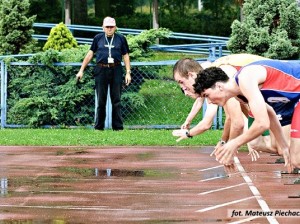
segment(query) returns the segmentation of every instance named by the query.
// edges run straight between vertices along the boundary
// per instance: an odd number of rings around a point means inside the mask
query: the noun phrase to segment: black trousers
[[[122,84],[123,76],[122,67],[123,66],[119,65],[114,67],[110,68],[96,66],[94,71],[95,79],[95,85],[97,100],[98,105],[96,109],[95,129],[102,130],[104,129],[106,116],[106,105],[107,99],[108,87],[110,87],[110,95],[112,107],[112,130],[123,130],[123,124],[121,112],[121,96]]]

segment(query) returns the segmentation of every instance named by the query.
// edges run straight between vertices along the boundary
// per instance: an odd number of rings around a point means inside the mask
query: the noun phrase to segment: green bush
[[[8,105],[9,111],[7,121],[12,124],[22,124],[37,127],[44,125],[57,125],[61,126],[72,125],[92,125],[94,117],[94,81],[92,75],[93,67],[89,67],[85,70],[85,74],[81,84],[75,86],[75,74],[79,71],[79,66],[59,66],[54,64],[60,62],[81,62],[89,49],[90,45],[80,45],[76,48],[64,49],[59,51],[52,48],[28,58],[28,62],[32,63],[35,65],[21,66],[10,66],[8,70],[9,74],[8,89],[9,94],[8,101]],[[133,66],[132,71],[132,84],[124,89],[122,96],[123,113],[125,120],[125,124],[151,124],[155,123],[168,124],[176,122],[181,123],[189,108],[182,110],[186,102],[192,102],[181,94],[177,85],[173,80],[171,82],[172,71],[170,66]],[[171,32],[165,29],[144,31],[140,37],[128,37],[130,48],[134,53],[139,50],[138,45],[142,49],[139,54],[135,54],[136,57],[130,57],[132,61],[146,57],[149,58],[152,52],[148,49],[151,44],[155,42],[157,38],[167,37]],[[144,119],[145,108],[150,111],[150,118],[142,123],[137,123]],[[175,103],[169,106],[164,105],[166,100],[173,99]],[[161,101],[157,98],[161,96],[162,102],[156,103],[152,100]],[[169,110],[173,112],[171,117],[166,114]],[[179,95],[179,104],[177,104],[177,95]],[[180,106],[173,111],[173,106],[179,106]]]
[[[43,48],[44,52],[45,51],[49,49],[52,49],[60,51],[64,49],[68,49],[77,47],[77,42],[70,31],[65,24],[61,22],[62,23],[60,23],[51,29],[50,34]]]
[[[139,61],[140,60],[146,60],[150,58],[153,54],[154,51],[149,48],[152,45],[156,43],[157,39],[162,39],[167,38],[171,35],[171,31],[165,28],[157,28],[159,29],[154,29],[146,30],[142,31],[139,35],[127,35],[127,39],[130,51],[130,56],[131,60]]]
[[[235,20],[232,25],[232,34],[228,43],[228,49],[235,53],[241,53],[246,52],[276,59],[299,59],[300,37],[300,9],[295,0],[271,0],[267,1],[263,0],[258,0],[256,1],[246,1],[243,6],[244,14],[245,19],[241,22]]]
[[[6,55],[24,53],[32,53],[36,50],[35,46],[37,42],[36,40],[32,38],[32,34],[34,33],[33,26],[36,16],[27,17],[30,4],[28,0],[18,1],[20,0],[0,0],[0,55]]]
[[[9,112],[8,115],[8,123],[21,124],[33,126],[50,125],[65,125],[66,121],[70,121],[69,125],[74,125],[93,124],[94,108],[87,106],[88,102],[94,102],[94,83],[91,77],[92,68],[88,68],[84,78],[79,86],[75,85],[75,75],[78,71],[78,67],[68,66],[54,66],[54,62],[60,61],[72,52],[77,50],[71,49],[63,53],[50,49],[45,52],[37,54],[29,58],[29,62],[36,64],[32,66],[10,66],[8,69],[9,77],[8,94],[9,92],[8,103]],[[77,56],[82,58],[82,55]]]

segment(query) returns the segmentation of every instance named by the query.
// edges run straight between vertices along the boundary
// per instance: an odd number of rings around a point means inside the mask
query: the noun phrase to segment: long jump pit
[[[217,162],[214,157],[209,156],[214,147],[81,147],[17,147],[0,146],[0,176],[1,180],[0,209],[0,223],[53,223],[57,224],[74,223],[143,223],[147,224],[158,223],[282,223],[300,223],[300,186],[299,182],[300,174],[287,174],[279,156],[262,153],[257,162],[252,162],[247,153],[240,152],[235,159],[235,167],[229,171]]]

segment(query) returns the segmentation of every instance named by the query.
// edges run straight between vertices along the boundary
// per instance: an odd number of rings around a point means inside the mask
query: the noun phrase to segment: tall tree
[[[74,9],[74,15],[73,22],[71,23],[78,24],[86,25],[88,16],[87,7],[87,0],[78,0],[74,1],[74,6],[73,11]]]
[[[153,28],[155,29],[159,28],[158,17],[158,0],[153,0],[152,3],[152,11],[153,15],[152,18],[153,24]]]
[[[111,0],[95,0],[95,17],[99,18],[103,18],[107,16],[111,16],[111,12],[110,8],[111,4]]]
[[[126,15],[133,15],[136,8],[136,1],[134,0],[111,0],[111,16],[116,17],[120,17]],[[125,5],[126,7],[123,6]]]
[[[221,0],[223,1],[217,0],[202,0],[203,7],[205,10],[209,10],[212,14],[214,18],[221,20],[224,15],[224,11],[227,10],[232,7],[233,3],[232,0]]]
[[[64,1],[60,0],[30,0],[29,16],[30,15],[36,15],[36,21],[40,22],[53,23],[57,23],[63,21],[62,11],[62,7],[64,3]]]
[[[243,21],[243,8],[244,0],[235,0],[235,1],[240,7],[240,21]]]
[[[170,13],[180,13],[180,15],[185,15],[193,8],[197,8],[197,2],[194,0],[161,0],[163,1],[159,1],[160,7],[160,9],[164,11],[168,11]]]
[[[300,9],[295,0],[259,0],[253,1],[247,0],[244,2],[243,9],[245,18],[242,22],[235,20],[232,25],[232,34],[228,43],[228,48],[234,53],[239,53],[244,52],[251,53],[277,59],[290,59],[299,57],[300,41]]]
[[[67,25],[72,23],[71,14],[71,0],[64,0],[64,10],[65,18],[64,20]]]
[[[17,54],[21,52],[26,52],[31,51],[34,44],[35,43],[32,37],[33,32],[34,34],[33,26],[36,16],[27,17],[27,15],[30,5],[28,0],[18,1],[20,0],[0,0],[0,54]]]

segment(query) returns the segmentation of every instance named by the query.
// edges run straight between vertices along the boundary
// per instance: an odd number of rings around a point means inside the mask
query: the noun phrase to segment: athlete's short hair
[[[212,67],[205,69],[197,74],[197,78],[195,79],[195,83],[193,86],[196,93],[201,95],[206,89],[215,87],[216,82],[226,82],[230,79],[229,78],[225,72],[221,69],[217,67]]]
[[[196,60],[189,58],[185,58],[178,60],[175,64],[173,68],[173,78],[176,72],[177,73],[181,76],[187,78],[188,78],[188,74],[189,72],[193,72],[198,73],[203,70],[203,69],[200,64]]]

